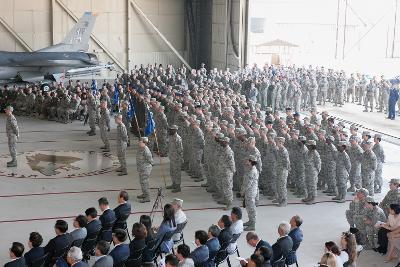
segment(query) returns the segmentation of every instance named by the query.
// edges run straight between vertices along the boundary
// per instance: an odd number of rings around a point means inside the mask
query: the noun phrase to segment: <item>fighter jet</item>
[[[0,51],[0,83],[10,82],[14,83],[23,82],[31,83],[40,82],[54,81],[58,82],[65,78],[70,78],[77,75],[82,76],[99,74],[102,69],[107,68],[113,70],[114,66],[111,64],[100,65],[97,56],[92,53],[87,53],[89,46],[89,40],[96,18],[96,14],[86,11],[76,24],[61,43],[32,52],[10,52]]]

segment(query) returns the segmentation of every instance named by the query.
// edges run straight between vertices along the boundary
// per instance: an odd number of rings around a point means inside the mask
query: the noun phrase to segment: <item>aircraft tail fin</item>
[[[45,48],[37,51],[44,52],[86,52],[89,47],[90,34],[91,35],[95,22],[97,14],[90,12],[85,12],[83,15],[74,26],[66,36],[62,42],[56,45]]]

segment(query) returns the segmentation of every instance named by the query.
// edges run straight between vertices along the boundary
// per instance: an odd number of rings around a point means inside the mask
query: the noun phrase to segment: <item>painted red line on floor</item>
[[[56,192],[36,193],[18,194],[4,195],[0,195],[0,198],[25,197],[30,196],[38,196],[53,195],[74,194],[92,193],[107,192],[118,192],[122,190],[129,191],[133,191],[142,190],[138,188],[122,188],[120,189],[112,189],[94,190],[74,191]],[[182,188],[197,188],[202,186],[195,185],[189,186],[191,185],[187,186],[183,186]],[[152,187],[151,190],[155,190],[159,188],[156,187]]]
[[[59,219],[69,219],[74,218],[77,216],[75,215],[73,216],[69,216],[49,217],[37,218],[25,219],[3,220],[0,221],[0,224],[5,223],[29,222],[34,221],[58,220]],[[222,206],[218,207],[196,208],[188,209],[184,209],[185,212],[197,211],[214,210],[219,210],[223,211],[224,206]],[[150,211],[140,211],[136,212],[132,212],[131,215],[142,214],[150,214]],[[315,202],[316,204],[321,203],[337,203],[336,201],[328,200],[324,201],[317,201]],[[274,204],[262,204],[257,207],[270,207],[268,206],[278,207]],[[288,203],[288,205],[306,205],[305,203],[299,202],[296,202],[292,203]],[[154,212],[156,213],[160,213],[163,211],[159,210],[155,210]],[[346,202],[349,202],[353,200],[351,200],[346,200]]]

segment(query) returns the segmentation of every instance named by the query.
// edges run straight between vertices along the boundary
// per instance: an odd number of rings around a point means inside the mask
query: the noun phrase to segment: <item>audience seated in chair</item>
[[[30,267],[35,260],[39,259],[44,256],[44,248],[40,246],[43,244],[43,239],[41,235],[37,232],[31,232],[29,237],[28,246],[31,249],[24,254],[24,258],[27,266]]]
[[[54,227],[56,235],[53,239],[52,238],[44,248],[44,252],[49,254],[49,258],[53,264],[56,260],[56,257],[62,256],[62,253],[65,253],[69,247],[71,245],[72,241],[70,234],[67,233],[68,227],[68,225],[66,221],[62,220],[57,220],[55,225]]]
[[[261,266],[264,267],[271,267],[272,249],[271,249],[267,247],[259,247],[255,253],[257,255],[261,255],[263,258],[263,262]]]
[[[293,242],[293,246],[291,251],[288,256],[287,254],[286,260],[286,264],[289,265],[296,263],[297,263],[297,256],[296,252],[298,248],[303,240],[303,233],[300,227],[302,225],[303,221],[298,215],[296,215],[291,218],[290,223],[291,229],[288,235],[289,236],[290,236]]]
[[[243,225],[242,216],[242,212],[240,207],[233,207],[231,211],[230,220],[231,218],[232,223],[230,227],[229,228],[232,235],[238,235],[242,233],[243,231]],[[228,248],[228,252],[231,254],[235,250],[237,246],[237,242],[233,242],[235,243],[231,243]]]
[[[224,249],[227,248],[228,245],[232,238],[232,234],[230,230],[230,227],[232,223],[229,216],[227,215],[223,215],[218,222],[218,226],[221,230],[219,235],[218,238],[220,244]]]
[[[330,252],[325,252],[327,253],[324,253],[320,260],[319,265],[321,267],[339,267],[336,264],[336,259],[334,254]]]
[[[264,261],[264,260],[263,256],[255,254],[252,254],[248,260],[247,267],[262,267],[262,265]]]
[[[108,200],[104,197],[103,197],[98,200],[100,210],[103,212],[99,219],[101,223],[102,227],[99,236],[98,240],[104,240],[110,242],[111,242],[112,238],[112,229],[113,225],[116,220],[115,214],[113,210],[110,209]]]
[[[67,255],[66,260],[69,266],[80,267],[89,267],[89,266],[86,262],[82,261],[83,257],[81,249],[77,247],[71,247],[68,252]]]
[[[109,254],[113,259],[114,267],[118,267],[123,262],[130,257],[130,249],[128,244],[124,244],[127,238],[127,235],[125,231],[121,229],[117,229],[113,234],[112,238],[114,245],[114,247]]]
[[[101,229],[101,223],[97,218],[97,210],[93,207],[89,208],[85,211],[85,212],[87,219],[87,224],[85,228],[86,228],[87,232],[87,237],[90,238],[95,238],[98,234]]]
[[[178,265],[178,259],[175,255],[171,254],[170,254],[165,257],[165,267],[177,267]]]
[[[165,204],[164,209],[163,220],[160,226],[158,227],[155,239],[160,239],[161,237],[162,239],[165,234],[175,230],[176,226],[173,206],[170,204]],[[173,243],[172,239],[168,239],[170,240],[164,240],[161,244],[160,249],[162,253],[169,253],[172,249]]]
[[[129,216],[131,212],[131,204],[127,202],[129,200],[129,196],[127,192],[125,191],[121,191],[118,196],[118,204],[119,204],[114,210],[116,220],[114,224],[113,229],[121,229],[125,230],[127,227],[126,220]]]
[[[181,224],[187,221],[187,218],[185,214],[182,209],[183,200],[181,199],[175,198],[171,203],[173,207],[174,211],[175,223],[178,224],[176,225]],[[176,233],[173,237],[173,238],[171,239],[175,241],[180,239],[181,235],[180,233]]]
[[[75,229],[70,233],[72,240],[73,241],[85,239],[87,235],[87,231],[86,227],[87,223],[87,218],[83,215],[79,215],[74,219],[73,224],[73,225]]]
[[[206,245],[208,238],[208,236],[206,232],[202,230],[199,230],[195,232],[195,239],[196,249],[191,252],[190,257],[191,258],[193,259],[195,266],[199,264],[203,264],[204,263],[208,260],[209,256],[209,250],[207,245]]]
[[[23,244],[22,244],[18,242],[13,242],[11,247],[9,251],[9,255],[11,259],[11,261],[5,264],[4,267],[25,267],[27,266],[25,260],[23,256],[24,248]]]
[[[356,239],[355,235],[349,232],[346,232],[342,234],[341,239],[341,247],[342,249],[340,255],[343,262],[343,266],[346,267],[356,267],[357,257],[357,246]]]
[[[108,242],[104,241],[99,241],[96,246],[95,252],[96,260],[93,265],[93,267],[113,267],[113,259],[112,257],[108,255],[110,249],[110,245]]]
[[[290,227],[289,223],[285,222],[283,222],[278,226],[278,231],[279,237],[275,244],[272,245],[273,256],[271,261],[272,265],[277,261],[282,258],[286,259],[289,254],[291,253],[293,245],[293,242],[290,236],[288,236],[288,235],[290,231]]]
[[[190,248],[188,245],[184,244],[180,244],[177,248],[177,252],[176,255],[179,261],[178,266],[179,267],[194,267],[194,262],[192,258],[190,258]]]
[[[255,232],[248,232],[246,235],[246,240],[249,246],[256,248],[255,249],[253,253],[254,254],[256,254],[259,248],[263,247],[267,247],[268,249],[272,251],[272,249],[271,245],[267,242],[263,240],[261,240]],[[242,266],[246,266],[247,264],[245,261],[241,260],[240,263]],[[272,259],[272,256],[271,257]]]
[[[206,243],[207,248],[208,246],[209,253],[209,257],[208,262],[209,262],[208,266],[215,266],[215,262],[214,261],[217,254],[221,247],[219,242],[218,237],[220,233],[220,230],[218,226],[214,225],[213,225],[209,227],[208,232],[208,239]]]
[[[147,232],[146,228],[143,224],[139,223],[135,223],[132,227],[132,235],[133,239],[130,243],[129,245],[130,251],[130,259],[137,259],[141,256],[143,251],[146,246],[146,242]]]

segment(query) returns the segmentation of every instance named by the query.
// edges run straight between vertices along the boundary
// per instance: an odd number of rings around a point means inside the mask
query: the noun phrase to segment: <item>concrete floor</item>
[[[112,155],[102,156],[99,148],[102,144],[99,135],[92,137],[86,136],[87,127],[78,121],[68,125],[22,117],[17,118],[22,136],[18,145],[19,157],[19,167],[11,170],[6,168],[8,149],[4,126],[4,113],[0,117],[0,156],[0,172],[0,232],[2,240],[0,244],[0,266],[8,261],[8,249],[12,241],[19,241],[27,245],[28,234],[33,230],[42,233],[46,244],[54,235],[53,226],[56,219],[62,218],[68,221],[72,230],[72,218],[92,206],[97,207],[97,199],[104,196],[110,200],[111,207],[115,207],[118,191],[122,189],[128,190],[132,200],[133,210],[135,214],[131,215],[128,222],[130,226],[137,221],[141,214],[150,212],[153,203],[139,204],[134,197],[141,192],[136,171],[135,160],[136,140],[128,150],[129,176],[118,177],[113,171],[117,162]],[[340,234],[348,228],[344,213],[349,203],[342,204],[327,202],[329,198],[321,194],[317,199],[324,202],[309,206],[301,204],[298,200],[289,195],[289,205],[283,209],[273,206],[269,200],[262,198],[258,210],[257,234],[272,244],[277,238],[277,225],[284,220],[288,221],[292,215],[297,214],[304,218],[303,228],[305,239],[298,251],[300,266],[315,266],[323,252],[324,242],[331,240],[338,241]],[[181,193],[175,194],[165,191],[164,204],[175,197],[182,198],[189,222],[184,232],[188,244],[192,244],[195,230],[202,229],[207,230],[210,225],[216,223],[222,214],[227,214],[198,183],[183,174],[183,189]],[[369,126],[387,133],[400,136],[398,121],[390,121],[383,119],[383,114],[375,113],[363,113],[360,106],[348,104],[341,110],[325,107],[336,115],[355,122],[369,124]],[[396,156],[400,146],[383,142],[388,161],[384,166],[385,192],[388,186],[387,181],[391,178],[397,177],[400,170],[400,158]],[[160,165],[160,159],[156,158],[150,182],[154,201],[158,186],[164,186],[163,173],[170,184],[168,159],[163,158]],[[364,267],[375,266],[394,266],[394,263],[384,264],[384,258],[372,252],[362,252],[358,266]],[[61,164],[56,166],[35,161],[39,158],[45,161],[46,155],[54,153],[64,157]],[[239,241],[239,250],[242,256],[247,257],[254,250],[247,245],[243,234]],[[161,215],[155,215],[156,226],[161,220]],[[112,139],[112,154],[115,154],[115,143]],[[376,197],[382,199],[384,193]],[[232,255],[233,265],[237,265]],[[110,136],[113,140],[113,129]],[[244,210],[244,221],[247,216]],[[238,199],[235,204],[240,205]],[[349,200],[353,197],[348,195]]]

